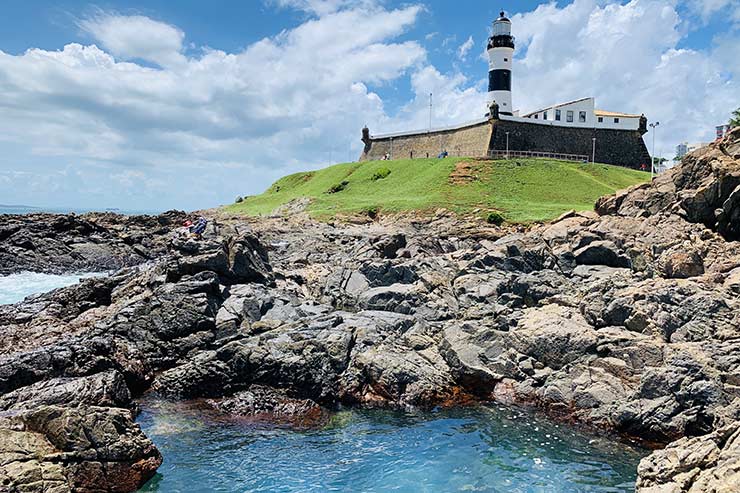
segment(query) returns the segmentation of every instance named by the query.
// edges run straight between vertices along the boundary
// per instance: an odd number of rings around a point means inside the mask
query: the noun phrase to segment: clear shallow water
[[[637,462],[645,453],[609,439],[580,434],[573,428],[555,425],[520,411],[504,408],[483,407],[425,413],[408,413],[381,411],[348,411],[339,413],[325,429],[303,432],[262,427],[230,421],[215,421],[192,407],[158,401],[145,402],[138,422],[166,458],[157,475],[140,492],[386,492],[481,492],[522,493],[633,492]]]
[[[31,295],[47,292],[59,288],[75,284],[81,279],[95,276],[101,274],[78,274],[58,275],[44,274],[29,272],[23,272],[6,276],[0,276],[0,304],[9,304],[18,302]]]

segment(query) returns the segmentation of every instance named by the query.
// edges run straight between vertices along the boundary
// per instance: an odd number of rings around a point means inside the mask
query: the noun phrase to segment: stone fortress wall
[[[595,150],[595,162],[639,169],[643,163],[649,168],[650,160],[649,153],[639,130],[628,130],[559,126],[500,119],[493,123],[493,135],[490,142],[490,150],[506,150],[506,132],[509,132],[509,151],[533,151],[580,155],[587,156],[590,162],[592,154],[593,138],[596,137]]]
[[[618,165],[638,169],[643,163],[649,168],[650,158],[640,130],[597,129],[561,126],[523,121],[514,118],[483,121],[466,126],[448,130],[402,134],[372,138],[367,131],[363,136],[365,147],[359,161],[380,160],[388,153],[394,159],[437,157],[443,150],[456,157],[487,157],[489,150],[506,150],[506,132],[509,132],[509,151],[531,151],[582,155],[591,160],[593,141],[596,137],[595,162]]]
[[[378,160],[382,159],[384,155],[389,154],[392,159],[400,159],[436,157],[445,149],[450,156],[467,157],[479,157],[486,156],[491,138],[492,126],[488,120],[459,128],[448,130],[415,133],[369,139],[365,141],[365,147],[359,161]]]

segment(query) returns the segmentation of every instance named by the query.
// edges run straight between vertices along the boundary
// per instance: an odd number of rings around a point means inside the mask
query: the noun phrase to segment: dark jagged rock
[[[598,212],[605,214],[617,214],[627,216],[653,215],[663,211],[670,211],[685,217],[688,221],[700,223],[722,235],[729,240],[740,240],[740,159],[740,128],[734,128],[722,142],[706,147],[687,156],[680,165],[658,177],[650,188],[642,185],[613,196],[600,199],[596,207]]]
[[[56,273],[115,270],[125,266],[135,265],[161,256],[167,252],[167,245],[175,230],[180,227],[186,217],[185,212],[171,211],[157,216],[124,216],[108,213],[99,213],[59,215],[51,214],[4,215],[0,231],[0,276],[22,271]]]
[[[209,400],[208,403],[215,409],[231,416],[243,417],[270,423],[289,425],[304,428],[313,428],[326,422],[330,416],[329,412],[310,399],[303,399],[291,397],[286,391],[258,385],[252,385],[246,390],[237,393],[231,396],[215,400]]]

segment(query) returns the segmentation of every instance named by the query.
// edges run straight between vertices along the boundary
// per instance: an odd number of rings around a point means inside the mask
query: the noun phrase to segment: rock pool
[[[141,491],[150,492],[321,492],[325,491],[380,492],[388,491],[415,492],[467,491],[476,492],[633,492],[638,460],[645,452],[609,438],[590,435],[568,426],[554,424],[517,409],[489,406],[427,412],[406,412],[351,410],[338,413],[327,426],[319,430],[297,431],[216,418],[195,407],[161,401],[145,401],[138,422],[163,453],[165,460],[158,473]]]

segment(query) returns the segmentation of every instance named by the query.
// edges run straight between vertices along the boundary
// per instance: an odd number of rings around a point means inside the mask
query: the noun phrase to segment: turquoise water
[[[383,492],[481,492],[522,493],[633,492],[637,464],[644,453],[613,440],[583,434],[570,427],[558,426],[518,410],[494,407],[480,407],[424,413],[376,411],[347,411],[339,413],[326,428],[304,432],[264,427],[214,418],[195,408],[158,401],[145,402],[139,421],[143,429],[159,448],[165,459],[158,473],[141,491],[148,492]]]

